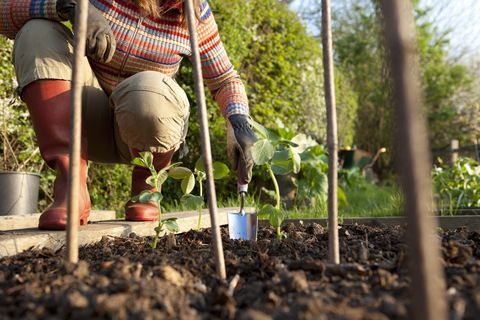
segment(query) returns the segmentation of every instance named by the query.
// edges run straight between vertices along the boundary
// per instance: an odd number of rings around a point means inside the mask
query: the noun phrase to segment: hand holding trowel
[[[227,128],[227,145],[228,155],[232,165],[233,169],[237,171],[237,185],[238,191],[241,197],[241,205],[239,211],[230,213],[228,217],[229,223],[229,233],[231,239],[252,240],[256,240],[257,226],[258,222],[256,212],[249,213],[245,212],[244,206],[245,196],[248,190],[248,184],[251,180],[252,176],[252,171],[254,163],[251,152],[251,148],[257,140],[247,115],[239,114],[235,114],[228,117]]]

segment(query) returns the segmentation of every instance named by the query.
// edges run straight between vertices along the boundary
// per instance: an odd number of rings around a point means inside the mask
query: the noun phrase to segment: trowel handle
[[[238,191],[240,195],[240,212],[244,212],[245,196],[248,190],[248,184],[238,184]]]
[[[248,189],[248,184],[238,184],[237,186],[239,194],[240,193],[247,193]]]

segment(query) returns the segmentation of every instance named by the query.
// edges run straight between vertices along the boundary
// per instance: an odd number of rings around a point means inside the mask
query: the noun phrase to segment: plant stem
[[[276,200],[276,209],[280,210],[281,209],[280,204],[280,193],[278,183],[272,170],[270,164],[267,164],[267,169],[270,175],[273,182],[275,188]]]
[[[158,224],[158,228],[156,232],[155,236],[151,244],[152,249],[156,249],[159,237],[160,232],[162,228],[163,224],[161,216],[162,216],[161,209],[161,201],[159,201],[157,202],[158,210],[158,219],[159,223]]]
[[[203,205],[200,205],[198,209],[199,216],[198,217],[197,229],[200,230],[201,226],[202,210]],[[199,182],[199,194],[202,198],[203,200],[203,187],[201,179]]]
[[[276,208],[277,210],[281,210],[281,203],[280,192],[277,180],[276,179],[274,173],[271,168],[271,164],[267,164],[267,169],[270,175],[274,185],[276,198]],[[282,226],[277,226],[276,228],[277,236],[278,240],[282,240],[281,227]]]

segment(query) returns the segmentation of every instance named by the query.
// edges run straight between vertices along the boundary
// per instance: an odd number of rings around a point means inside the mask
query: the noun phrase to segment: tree
[[[372,151],[385,146],[391,149],[396,121],[393,117],[391,98],[391,88],[387,65],[388,52],[384,49],[384,38],[383,18],[378,7],[378,0],[369,0],[357,1],[346,0],[336,2],[334,13],[334,49],[337,66],[348,79],[357,96],[358,106],[356,129],[354,140],[358,147]],[[421,69],[421,85],[424,90],[424,107],[428,119],[431,147],[441,147],[446,146],[451,138],[467,139],[466,128],[473,128],[472,118],[479,113],[472,100],[472,79],[465,66],[451,59],[448,54],[449,50],[448,32],[441,32],[431,21],[430,8],[421,9],[419,1],[415,1],[419,56]],[[304,12],[304,17],[311,23],[319,23],[319,1],[315,0],[311,10]],[[466,96],[470,99],[460,99]]]

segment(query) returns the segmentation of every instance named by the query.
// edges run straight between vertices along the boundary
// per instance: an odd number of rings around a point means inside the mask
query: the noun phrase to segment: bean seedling
[[[281,240],[285,235],[281,230],[281,226],[287,215],[285,210],[281,205],[281,199],[279,186],[275,175],[286,175],[290,173],[299,173],[301,166],[301,159],[300,154],[311,146],[316,145],[315,141],[303,134],[297,134],[291,139],[282,138],[274,132],[251,120],[252,125],[258,134],[259,140],[252,146],[252,153],[253,159],[256,165],[263,166],[267,171],[273,183],[275,191],[275,207],[271,204],[266,204],[262,206],[258,213],[260,218],[268,218],[269,222],[276,230],[278,240]]]
[[[193,173],[189,168],[183,167],[178,167],[172,168],[169,172],[170,177],[181,181],[181,187],[184,194],[180,201],[188,207],[195,208],[198,210],[197,230],[201,229],[201,223],[202,211],[204,200],[203,183],[206,179],[206,175],[203,163],[202,158],[197,159]],[[213,171],[214,179],[217,180],[225,178],[229,173],[229,169],[224,163],[218,162],[213,162]],[[195,195],[191,194],[197,182],[199,189],[199,195]]]
[[[168,171],[178,166],[181,163],[175,163],[168,166],[157,171],[153,164],[153,156],[151,152],[141,152],[138,157],[135,158],[130,162],[134,165],[149,169],[152,174],[146,179],[146,183],[153,188],[152,189],[143,191],[138,195],[134,196],[132,199],[133,202],[137,202],[144,203],[153,202],[157,204],[158,212],[158,226],[154,228],[155,234],[154,238],[151,243],[151,248],[156,249],[160,233],[162,232],[164,227],[171,232],[178,232],[179,228],[177,222],[177,218],[162,219],[161,203],[163,199],[161,191],[162,184],[168,179]]]

